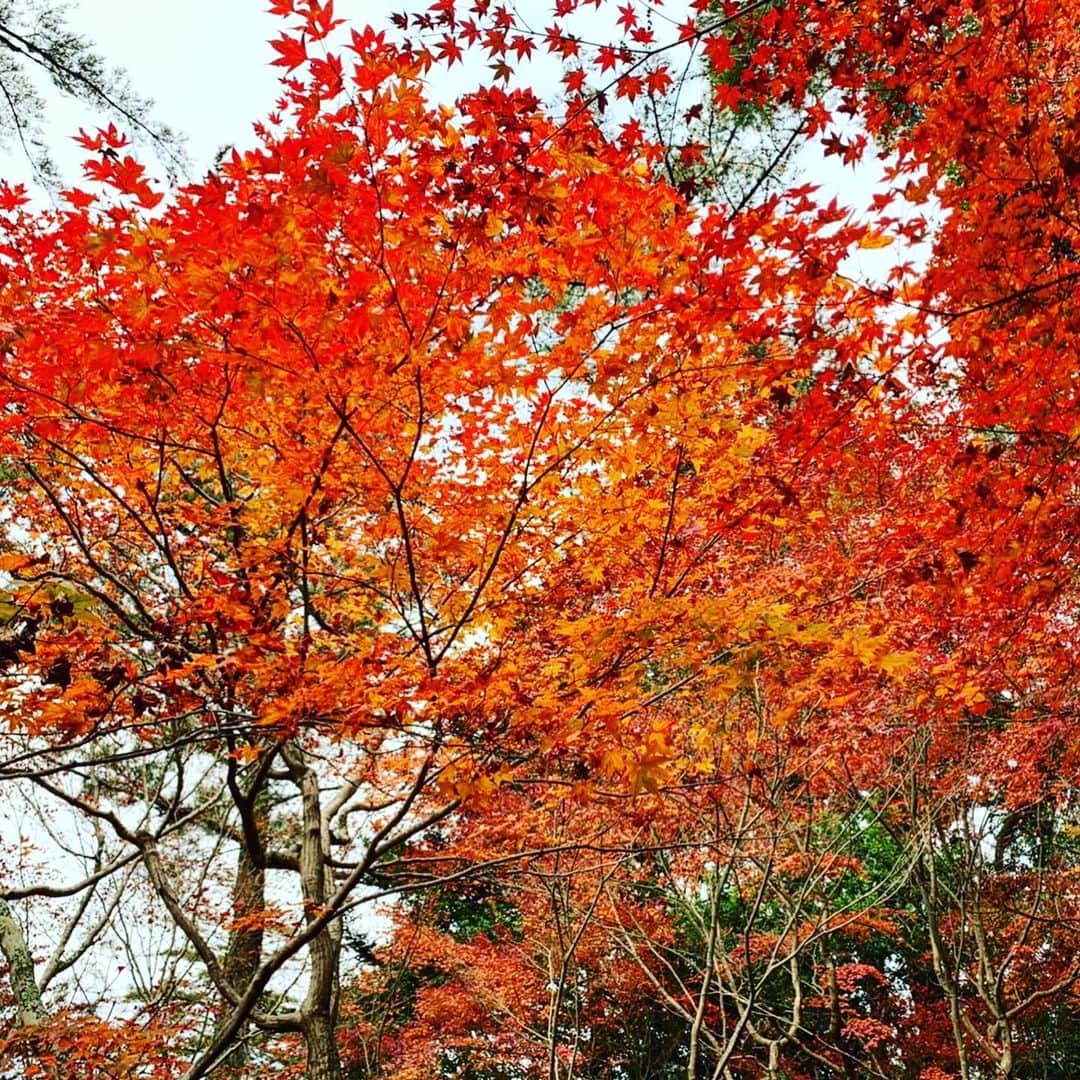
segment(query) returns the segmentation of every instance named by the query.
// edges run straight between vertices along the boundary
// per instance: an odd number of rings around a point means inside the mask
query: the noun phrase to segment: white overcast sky
[[[201,177],[222,146],[243,146],[252,142],[251,124],[273,110],[281,69],[270,66],[274,53],[267,42],[282,31],[284,22],[268,13],[266,0],[71,0],[70,24],[93,40],[107,61],[128,71],[133,89],[155,100],[154,118],[186,135],[192,178]],[[50,98],[49,132],[51,149],[66,181],[78,182],[83,154],[69,138],[81,126],[93,126],[96,118],[86,109]],[[391,11],[424,10],[425,0],[336,0],[335,13],[352,25],[386,26]],[[485,70],[463,71],[460,65],[451,73],[435,68],[431,75],[433,95],[447,100],[484,77]],[[538,29],[545,27],[553,0],[522,0],[513,6],[520,16]],[[28,171],[16,147],[0,150],[0,177],[24,180]],[[533,87],[542,97],[557,90],[561,69],[550,61],[532,76],[548,84]],[[664,9],[672,21],[685,10],[684,0],[670,0]],[[598,21],[610,27],[610,13]]]
[[[200,178],[223,146],[246,146],[252,142],[251,125],[274,109],[281,70],[270,65],[275,54],[268,43],[286,25],[267,11],[267,0],[69,0],[71,25],[94,41],[107,61],[127,71],[134,90],[155,100],[154,118],[186,136],[192,178]],[[93,126],[102,119],[88,110],[49,95],[49,143],[67,181],[78,182],[83,153],[70,139],[80,126]],[[352,25],[385,26],[392,11],[425,9],[427,0],[335,0],[335,13]],[[485,78],[486,69],[463,70],[459,64],[451,73],[436,67],[430,75],[432,95],[445,100]],[[542,43],[536,52],[540,60],[528,73],[534,89],[543,98],[558,94],[561,70],[555,61],[545,61]],[[615,5],[609,4],[602,15],[581,12],[572,28],[586,38],[611,38]],[[523,21],[540,31],[547,25],[554,0],[518,0],[510,5]],[[671,40],[671,29],[685,18],[689,0],[667,0],[660,9],[665,23],[654,23],[658,41]],[[0,150],[0,177],[21,180],[27,170],[16,147]]]
[[[252,145],[252,124],[274,110],[281,70],[270,65],[275,54],[268,43],[286,25],[267,11],[267,0],[71,0],[70,23],[94,41],[107,61],[126,70],[134,90],[155,100],[154,118],[184,135],[190,160],[189,179],[201,179],[223,147]],[[837,196],[843,204],[866,206],[880,174],[880,164],[864,163],[855,173],[836,158],[823,158],[815,147],[800,154],[800,175],[822,186],[818,198]],[[70,138],[82,126],[92,128],[102,120],[87,109],[51,96],[48,119],[49,144],[65,184],[79,184],[84,153]],[[426,0],[336,0],[335,13],[350,24],[384,26],[391,11],[424,10]],[[449,75],[443,68],[432,69],[430,87],[432,96],[449,101],[468,86],[484,80],[486,69],[463,70],[459,64]],[[561,70],[555,60],[545,59],[542,46],[528,79],[541,98],[557,97]],[[572,29],[586,38],[611,38],[612,5],[601,15],[581,13]],[[0,147],[0,179],[30,181],[29,165],[16,147]],[[554,0],[518,0],[513,6],[519,17],[538,30],[546,26]],[[851,269],[878,276],[898,252],[856,253]],[[667,0],[660,11],[673,26],[685,18],[689,0]],[[662,25],[654,25],[659,40],[669,40],[672,32]],[[151,157],[140,155],[153,168]],[[45,194],[31,183],[40,198]]]
[[[127,70],[133,89],[155,101],[154,118],[184,134],[192,164],[192,177],[202,176],[221,146],[250,143],[252,123],[273,109],[279,70],[269,66],[273,53],[267,41],[281,31],[282,21],[268,14],[266,0],[74,0],[70,12],[70,24],[95,41],[101,54],[111,63]],[[66,179],[78,181],[82,154],[69,138],[80,126],[94,123],[92,114],[50,97],[49,143]],[[338,0],[342,16],[362,22],[378,19],[386,0]],[[1,175],[22,177],[26,170],[17,150],[7,147],[0,164]]]

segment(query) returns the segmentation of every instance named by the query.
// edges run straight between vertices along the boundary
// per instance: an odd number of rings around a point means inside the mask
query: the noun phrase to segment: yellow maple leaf
[[[893,238],[881,233],[873,232],[868,232],[859,240],[858,247],[862,249],[878,249],[890,246],[893,242]]]

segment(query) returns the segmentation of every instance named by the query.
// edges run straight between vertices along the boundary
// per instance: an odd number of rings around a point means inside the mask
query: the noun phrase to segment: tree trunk
[[[305,1080],[341,1080],[342,1073],[335,1035],[335,1025],[333,1019],[321,1011],[306,1018],[303,1031],[307,1057],[305,1075]]]
[[[242,992],[256,974],[262,958],[264,932],[259,919],[265,912],[265,894],[266,876],[260,838],[265,835],[269,808],[268,792],[264,785],[259,791],[246,793],[251,799],[252,825],[259,835],[255,838],[261,849],[253,852],[247,839],[241,840],[232,892],[232,913],[235,920],[252,919],[256,921],[235,927],[230,933],[226,954],[222,966],[222,975],[232,987]],[[246,1064],[249,1056],[245,1044],[239,1043],[223,1062],[230,1067],[239,1068]],[[225,1014],[218,1024],[215,1035],[227,1024],[230,1008],[227,1002],[223,1004]],[[243,1030],[236,1037],[242,1038]]]
[[[34,965],[23,931],[7,901],[0,897],[0,949],[8,965],[10,982],[15,1002],[17,1027],[34,1027],[44,1022],[47,1018],[35,976]]]
[[[300,1011],[307,1054],[306,1080],[340,1080],[342,1074],[336,1042],[339,968],[342,931],[340,921],[335,920],[321,930],[309,945],[310,967],[308,990]],[[303,825],[300,854],[300,869],[303,898],[309,921],[318,916],[332,889],[332,872],[328,862],[330,845],[329,826],[323,811],[318,775],[307,763],[302,750],[291,743],[282,747],[282,755],[301,793]]]

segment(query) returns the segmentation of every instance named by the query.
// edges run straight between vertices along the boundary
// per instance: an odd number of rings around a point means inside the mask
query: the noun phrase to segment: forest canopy
[[[1080,5],[1036,0],[710,0],[672,17],[653,3],[559,0],[542,26],[488,0],[439,2],[376,27],[348,27],[319,0],[274,0],[282,96],[252,139],[198,183],[170,189],[154,180],[117,125],[80,133],[85,179],[49,211],[0,182],[0,797],[13,828],[0,837],[0,1073],[14,1077],[552,1080],[967,1080],[1074,1077],[1080,1054],[1080,914],[1076,735],[1080,381],[1077,377]],[[803,166],[837,157],[871,193],[859,208],[821,189]],[[453,105],[431,98],[435,72],[451,67],[477,75]],[[558,58],[560,87],[529,85],[531,56]]]

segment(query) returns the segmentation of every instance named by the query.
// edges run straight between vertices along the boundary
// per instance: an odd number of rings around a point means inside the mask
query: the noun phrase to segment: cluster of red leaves
[[[0,1060],[20,1069],[23,1076],[39,1080],[95,1080],[105,1076],[119,1080],[142,1078],[165,1080],[179,1074],[185,1055],[185,1042],[189,1032],[173,1023],[166,1009],[141,1021],[106,1022],[95,1016],[71,1012],[53,1015],[47,1026],[40,1029],[15,1031],[0,1037]]]

